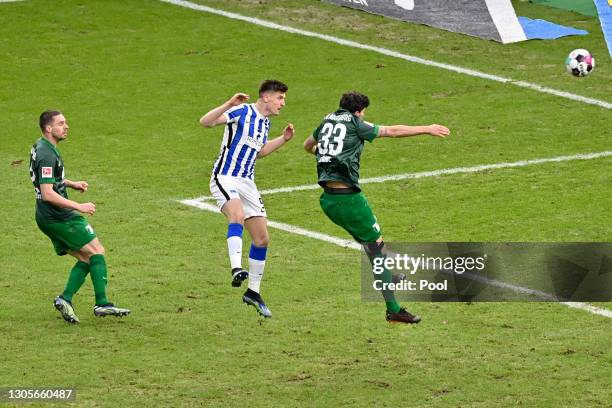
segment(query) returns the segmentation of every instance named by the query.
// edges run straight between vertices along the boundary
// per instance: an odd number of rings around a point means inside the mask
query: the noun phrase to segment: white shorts
[[[263,201],[253,180],[237,177],[218,175],[216,179],[214,174],[210,181],[210,190],[217,203],[220,210],[225,203],[231,199],[238,199],[242,202],[245,219],[257,216],[267,217]]]

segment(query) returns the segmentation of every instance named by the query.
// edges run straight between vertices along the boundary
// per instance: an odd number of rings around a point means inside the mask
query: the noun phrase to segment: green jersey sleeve
[[[356,124],[358,137],[363,140],[368,140],[366,141],[372,142],[378,135],[379,130],[379,126],[362,120],[357,118]]]
[[[39,181],[39,184],[54,184],[56,181],[56,177],[61,175],[55,174],[57,170],[56,163],[57,159],[54,155],[40,152],[35,160],[36,176]]]

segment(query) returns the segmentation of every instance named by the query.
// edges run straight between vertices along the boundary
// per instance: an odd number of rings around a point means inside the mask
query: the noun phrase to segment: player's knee
[[[101,255],[105,255],[105,248],[101,245],[103,244],[98,244],[96,247],[95,252],[96,254]]]
[[[89,244],[84,247],[79,251],[82,256],[86,258],[87,262],[91,256],[96,255],[105,255],[105,249],[102,244],[98,241],[99,242],[93,242]]]
[[[80,252],[68,251],[69,254],[74,257],[78,260],[85,263],[89,263],[89,256],[86,255]]]
[[[265,237],[261,237],[253,241],[256,247],[263,248],[267,248],[270,243],[270,237],[266,236]]]
[[[244,220],[244,213],[243,209],[239,207],[235,207],[230,210],[227,215],[229,223],[238,223],[243,224]]]
[[[256,246],[261,248],[269,246],[270,238],[268,234],[266,232],[266,234],[258,236],[253,238],[253,244]]]

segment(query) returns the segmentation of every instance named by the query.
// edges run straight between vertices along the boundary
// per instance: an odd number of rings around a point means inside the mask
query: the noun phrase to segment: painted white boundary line
[[[414,179],[464,173],[474,173],[488,170],[508,168],[521,167],[538,164],[569,161],[576,160],[587,160],[612,156],[612,151],[603,151],[603,152],[546,158],[503,163],[479,165],[470,167],[464,167],[443,169],[431,171],[412,173],[407,173],[369,178],[361,179],[359,184],[382,183],[388,181],[395,181],[407,179]],[[308,190],[315,190],[321,187],[317,184],[304,185],[271,189],[259,191],[261,195],[266,195]],[[203,196],[196,199],[199,200],[213,200],[212,196]]]
[[[488,74],[478,71],[461,67],[425,59],[405,54],[385,48],[368,45],[332,36],[286,26],[260,19],[246,16],[240,14],[217,9],[183,0],[159,0],[162,2],[198,11],[219,15],[228,18],[243,21],[252,24],[303,36],[315,38],[345,46],[370,51],[416,63],[422,64],[463,74],[508,84],[537,91],[542,93],[546,93],[576,101],[599,106],[608,109],[612,109],[612,103],[605,101],[574,94],[523,81],[516,81],[509,78]]]
[[[338,246],[355,250],[361,251],[362,247],[358,243],[321,233],[312,231],[288,224],[268,220],[268,225],[272,228],[278,229],[283,231],[334,244]],[[494,286],[516,292],[536,296],[548,301],[554,301],[555,297],[550,294],[537,290],[522,287],[503,282],[474,275],[469,278]],[[584,310],[590,313],[610,318],[612,318],[612,311],[580,302],[557,302],[569,307]],[[181,203],[211,212],[220,213],[219,209],[215,205],[201,201],[200,199],[181,200]]]
[[[25,1],[23,0],[0,0],[0,3],[7,3],[16,2]]]
[[[357,250],[361,250],[361,245],[351,240],[342,239],[325,234],[311,231],[288,224],[268,220],[268,226],[280,230],[298,235],[300,235],[334,244],[346,248]],[[181,203],[211,212],[220,213],[220,212],[217,206],[203,201],[199,199],[192,199],[190,200],[182,200]]]
[[[612,311],[606,309],[595,307],[595,306],[580,302],[562,302],[560,303],[572,308],[580,309],[595,314],[600,315],[605,317],[612,318]]]

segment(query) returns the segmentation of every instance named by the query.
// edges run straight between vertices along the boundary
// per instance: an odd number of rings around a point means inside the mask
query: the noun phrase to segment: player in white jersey
[[[227,243],[232,275],[232,286],[239,288],[244,280],[249,279],[247,291],[243,294],[243,302],[254,306],[261,315],[271,318],[271,313],[260,295],[260,285],[263,275],[269,238],[265,208],[254,181],[255,160],[271,153],[293,138],[295,129],[291,123],[287,125],[280,136],[272,140],[268,140],[268,133],[270,125],[269,117],[278,115],[285,104],[285,98],[288,87],[280,81],[266,80],[260,86],[259,97],[255,103],[247,104],[250,95],[238,92],[226,102],[205,114],[200,120],[200,124],[206,128],[225,124],[225,130],[219,156],[214,165],[210,183],[210,189],[221,211],[228,220]],[[242,269],[242,244],[243,224],[253,238],[249,254],[249,272]]]

